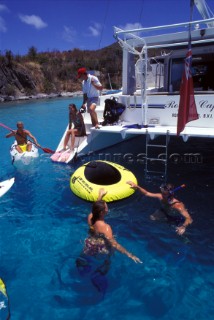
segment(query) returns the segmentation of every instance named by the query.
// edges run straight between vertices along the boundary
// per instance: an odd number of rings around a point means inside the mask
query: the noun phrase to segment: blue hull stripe
[[[148,104],[148,108],[161,109],[165,109],[165,105],[163,104]],[[141,105],[140,104],[134,105],[136,104],[130,104],[130,107],[133,108],[141,108]]]

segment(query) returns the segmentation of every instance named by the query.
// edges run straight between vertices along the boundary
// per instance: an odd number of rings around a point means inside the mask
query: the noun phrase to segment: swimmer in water
[[[160,185],[160,189],[161,193],[152,193],[137,185],[133,182],[131,181],[127,181],[128,184],[133,188],[137,189],[144,195],[148,197],[159,199],[161,204],[161,208],[155,211],[150,217],[153,220],[159,220],[164,219],[170,221],[176,221],[178,217],[182,217],[183,222],[182,223],[182,224],[176,227],[176,231],[178,235],[183,235],[186,230],[187,226],[191,224],[193,221],[190,215],[182,202],[178,200],[174,197],[174,190],[175,190],[173,185],[169,183]]]
[[[110,267],[111,261],[111,256],[115,250],[116,250],[126,255],[136,263],[143,263],[140,259],[128,251],[118,243],[115,239],[110,225],[105,222],[105,217],[108,212],[108,207],[105,201],[102,200],[106,192],[102,187],[99,191],[98,201],[94,202],[92,206],[92,212],[88,215],[89,235],[85,241],[83,251],[81,255],[77,258],[76,263],[78,269],[80,274],[83,275],[90,274],[91,280],[94,285],[100,292],[105,293],[107,286],[107,281],[104,276],[108,271]]]
[[[113,233],[110,225],[109,225],[104,221],[105,217],[108,212],[108,207],[106,202],[100,199],[106,194],[106,192],[102,187],[99,192],[99,196],[98,198],[99,200],[93,203],[92,208],[92,213],[89,214],[88,218],[88,222],[90,230],[91,235],[96,237],[100,235],[105,238],[107,243],[114,249],[126,255],[136,263],[142,263],[140,259],[129,252],[116,241],[113,235]]]

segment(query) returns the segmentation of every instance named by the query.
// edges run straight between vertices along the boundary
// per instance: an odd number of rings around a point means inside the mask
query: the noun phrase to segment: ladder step
[[[155,161],[160,161],[165,162],[168,160],[164,159],[152,158],[148,158],[147,156],[146,160]]]
[[[158,147],[167,148],[167,146],[165,145],[158,145],[148,144],[145,146],[150,147]]]
[[[155,171],[147,170],[146,173],[154,173],[158,174],[165,175],[165,172],[163,171]]]
[[[166,179],[167,173],[168,152],[168,141],[169,143],[168,134],[168,130],[166,133],[166,140],[161,142],[161,144],[153,143],[149,137],[147,132],[146,140],[146,144],[145,149],[146,147],[145,166],[145,175],[148,179],[149,176],[161,176],[161,177]],[[165,153],[165,159],[163,159],[157,158],[157,154],[158,150],[157,148],[159,148],[159,152],[161,151]],[[152,160],[160,168],[153,168],[152,164]],[[148,168],[152,169],[154,170],[148,170],[150,169]],[[159,162],[159,164],[156,163]]]

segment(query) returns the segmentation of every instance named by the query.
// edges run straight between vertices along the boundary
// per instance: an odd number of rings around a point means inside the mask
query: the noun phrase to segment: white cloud
[[[7,30],[4,19],[0,16],[0,32],[6,32]],[[0,4],[0,12],[4,12],[9,11],[7,7],[8,6],[6,6],[2,4]]]
[[[90,28],[88,28],[90,32],[88,35],[91,36],[96,37],[100,35],[102,27],[101,24],[94,22],[93,22],[91,26],[88,27]]]
[[[123,30],[129,30],[143,28],[143,26],[139,23],[128,23],[124,26],[119,27]]]
[[[0,17],[0,32],[6,32],[7,30],[7,28],[6,28],[4,20]]]
[[[64,26],[64,28],[62,36],[65,41],[70,42],[74,42],[74,40],[76,36],[77,32],[76,31],[73,27],[70,27]]]
[[[20,13],[19,17],[21,21],[25,23],[33,26],[37,29],[41,29],[47,27],[47,24],[39,17],[35,15],[30,15],[32,16],[26,15],[21,15]]]
[[[0,4],[0,12],[7,11],[9,11],[7,7],[8,6],[6,6],[2,4]]]

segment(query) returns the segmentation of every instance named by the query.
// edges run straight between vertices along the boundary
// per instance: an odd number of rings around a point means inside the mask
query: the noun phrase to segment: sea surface
[[[0,276],[5,282],[9,299],[12,320],[76,320],[83,319],[92,320],[96,319],[107,320],[151,320],[155,319],[168,320],[212,320],[214,315],[214,235],[213,231],[214,221],[214,152],[213,139],[190,139],[186,144],[179,138],[170,141],[170,157],[168,169],[168,180],[178,186],[184,183],[186,188],[176,192],[176,197],[184,202],[194,221],[183,236],[178,236],[173,225],[163,222],[152,221],[149,217],[160,205],[156,200],[147,198],[137,192],[129,198],[108,205],[110,210],[106,220],[111,226],[118,242],[142,260],[144,264],[136,264],[126,256],[116,251],[111,260],[111,267],[107,275],[107,290],[105,295],[101,294],[87,277],[81,277],[77,270],[75,262],[81,251],[88,231],[87,224],[87,216],[91,209],[91,204],[77,197],[71,192],[69,184],[72,173],[81,165],[92,158],[100,159],[100,153],[93,154],[70,165],[65,165],[52,163],[49,155],[40,150],[40,156],[31,166],[17,167],[12,165],[9,152],[13,139],[5,139],[8,130],[0,127],[0,181],[15,177],[15,184],[0,200]],[[61,98],[35,101],[5,103],[0,105],[0,122],[15,130],[17,121],[23,121],[25,126],[37,139],[41,146],[55,150],[66,127],[68,119],[68,104],[72,102],[80,106],[81,99]],[[160,181],[156,179],[145,180],[143,161],[139,161],[139,153],[145,152],[145,142],[142,137],[102,151],[102,156],[119,163],[131,170],[136,176],[140,185],[154,192],[159,192]]]

